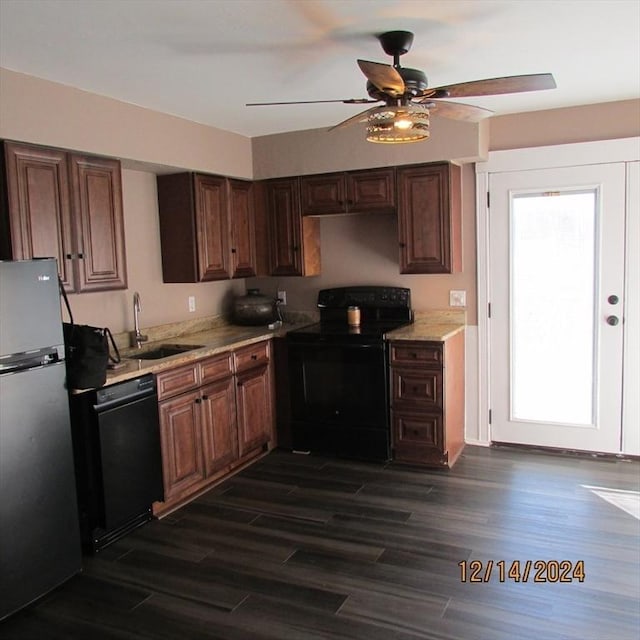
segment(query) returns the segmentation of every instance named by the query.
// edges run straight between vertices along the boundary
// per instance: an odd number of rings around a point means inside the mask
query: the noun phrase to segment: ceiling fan
[[[367,140],[372,142],[399,143],[420,141],[429,137],[429,114],[460,120],[476,122],[493,114],[490,110],[472,105],[453,102],[443,99],[524,92],[556,88],[556,83],[551,73],[511,76],[472,81],[431,88],[423,71],[400,66],[400,57],[408,52],[413,42],[414,34],[407,31],[391,31],[380,34],[378,38],[385,53],[393,57],[393,65],[357,59],[358,65],[367,79],[366,87],[369,98],[358,98],[338,100],[320,100],[285,102],[249,103],[245,106],[257,106],[324,103],[366,104],[383,102],[384,106],[372,107],[334,126],[330,130],[340,128],[356,122],[365,122],[367,126]]]

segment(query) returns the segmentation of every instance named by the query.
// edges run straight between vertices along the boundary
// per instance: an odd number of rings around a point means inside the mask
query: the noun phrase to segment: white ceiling
[[[559,87],[554,90],[464,100],[502,114],[640,97],[640,0],[120,0],[0,0],[0,66],[249,136],[331,126],[367,108],[359,105],[330,104],[262,107],[244,107],[246,102],[335,99],[366,97],[365,79],[356,64],[356,58],[390,63],[373,34],[397,29],[415,32],[414,48],[402,59],[401,65],[425,70],[431,86],[509,75],[552,72]]]

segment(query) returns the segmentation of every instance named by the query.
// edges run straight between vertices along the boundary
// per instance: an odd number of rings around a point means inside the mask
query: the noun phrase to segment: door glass
[[[594,359],[597,352],[595,341],[597,241],[597,193],[596,189],[545,193],[511,194],[511,217],[511,420],[581,425],[594,425]]]

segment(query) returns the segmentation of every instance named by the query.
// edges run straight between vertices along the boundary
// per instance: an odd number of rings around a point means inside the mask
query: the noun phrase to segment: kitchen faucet
[[[148,336],[140,333],[139,316],[141,309],[140,294],[136,291],[133,296],[134,324],[134,331],[130,332],[131,346],[136,346],[139,350],[144,342],[148,340]]]

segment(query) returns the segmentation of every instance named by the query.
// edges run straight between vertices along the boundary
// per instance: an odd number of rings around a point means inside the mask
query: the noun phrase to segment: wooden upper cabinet
[[[70,207],[67,156],[63,150],[43,148],[7,142],[4,146],[4,164],[6,176],[6,198],[2,198],[2,258],[19,260],[40,257],[53,257],[57,259],[60,276],[67,290],[72,291],[74,286],[72,264],[66,257],[73,252],[73,233]]]
[[[195,212],[197,239],[198,280],[205,281],[226,279],[230,278],[229,259],[229,233],[226,178],[218,177],[196,174],[192,177],[195,195]]]
[[[228,183],[228,197],[231,234],[231,278],[240,278],[257,276],[254,199],[253,192],[253,183],[229,178]]]
[[[126,264],[120,163],[116,160],[74,154],[70,156],[70,169],[73,199],[72,206],[76,227],[76,250],[80,258],[77,262],[77,291],[93,291],[126,288]]]
[[[267,220],[269,243],[269,274],[275,276],[288,276],[317,275],[320,271],[320,237],[318,220],[310,218],[303,218],[301,214],[298,178],[287,178],[267,181],[265,191]]]
[[[36,257],[53,257],[57,259],[60,276],[67,291],[76,292],[126,288],[126,266],[120,165],[117,160],[71,154],[67,151],[17,143],[5,142],[3,160],[6,177],[6,193],[1,201],[3,231],[0,245],[1,257],[5,259],[28,259]]]
[[[195,282],[227,279],[231,277],[250,277],[256,274],[255,258],[255,228],[252,189],[250,182],[203,174],[181,173],[169,175],[158,175],[157,180],[163,271],[163,282]]]
[[[436,163],[423,165],[397,168],[399,242],[400,250],[400,273],[431,274],[460,272],[462,267],[461,210],[461,178],[459,166],[447,163]]]
[[[377,212],[395,212],[395,181],[393,168],[385,168],[350,172],[302,176],[301,181],[302,207],[303,215],[312,215]]]

